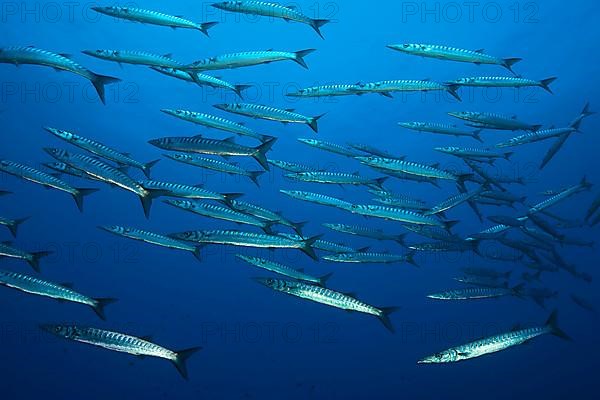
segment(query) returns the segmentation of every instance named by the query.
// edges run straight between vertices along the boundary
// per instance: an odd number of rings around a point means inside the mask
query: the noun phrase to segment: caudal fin
[[[121,81],[121,79],[113,77],[96,74],[94,74],[91,79],[91,82],[96,90],[99,97],[102,103],[105,104],[105,85],[112,84]]]
[[[73,197],[80,212],[83,212],[83,203],[84,197],[95,192],[99,190],[100,189],[92,188],[78,188],[74,194],[72,194]]]
[[[117,301],[117,299],[113,298],[96,298],[94,299],[95,303],[92,307],[95,312],[102,320],[106,320],[106,319],[104,311],[104,307]]]
[[[26,218],[22,218],[11,221],[7,226],[14,238],[15,237],[16,239],[18,227],[24,222],[30,218],[31,217],[24,217]]]
[[[302,221],[300,222],[291,222],[292,228],[299,236],[303,236],[302,230],[304,226],[309,222],[307,221]]]
[[[255,148],[255,152],[252,155],[255,160],[266,170],[270,170],[268,162],[266,157],[266,153],[270,150],[274,143],[276,142],[277,138],[271,138],[265,142]]]
[[[247,89],[251,87],[251,85],[245,85],[241,84],[239,85],[234,85],[233,87],[233,91],[242,99],[243,99],[242,92]]]
[[[385,327],[387,329],[391,332],[394,333],[395,331],[393,326],[389,317],[389,315],[396,311],[400,309],[399,307],[384,307],[380,308],[381,313],[378,317],[381,322]]]
[[[201,250],[202,246],[199,245],[194,248],[193,252],[192,252],[194,256],[198,261],[202,262],[201,254]]]
[[[188,374],[187,369],[186,362],[193,354],[202,349],[202,347],[193,347],[193,348],[182,350],[175,353],[176,354],[175,359],[171,361],[175,366],[182,377],[186,380],[188,380]]]
[[[544,79],[540,81],[540,86],[545,90],[552,94],[554,94],[553,93],[549,86],[552,83],[557,79],[556,77],[552,77],[550,78]]]
[[[448,93],[450,94],[456,99],[460,102],[462,102],[462,100],[458,94],[458,90],[460,87],[460,85],[448,84],[445,85],[445,86]]]
[[[550,333],[554,335],[563,339],[571,341],[572,339],[563,331],[559,328],[557,318],[557,310],[554,310],[549,317],[545,324]]]
[[[144,196],[139,196],[143,209],[145,217],[149,220],[152,203],[152,198],[150,194],[148,194]]]
[[[142,170],[145,175],[149,180],[150,178],[150,171],[153,166],[161,160],[159,159],[152,161],[147,163],[142,166]]]
[[[323,40],[324,38],[320,30],[321,27],[326,24],[330,22],[330,20],[324,19],[313,19],[310,21],[310,25]]]
[[[199,24],[198,30],[199,30],[208,37],[209,35],[208,30],[218,24],[218,22],[207,22]]]
[[[249,177],[252,181],[258,187],[260,187],[260,182],[259,184],[258,177],[259,177],[267,171],[249,171],[248,174]]]
[[[319,280],[318,284],[323,287],[325,287],[326,286],[326,282],[330,279],[333,274],[334,273],[329,273],[319,278]]]
[[[472,132],[472,137],[478,141],[482,143],[483,143],[483,141],[480,135],[482,131],[482,129],[479,129]]]
[[[512,68],[513,65],[522,60],[522,58],[505,58],[504,60],[503,58],[503,63],[502,65],[512,73],[515,75],[516,75]]]
[[[323,235],[318,235],[309,238],[302,241],[303,245],[303,246],[299,249],[311,258],[316,261],[318,261],[318,258],[312,246],[316,241],[320,239]]]
[[[298,64],[307,69],[308,69],[308,67],[304,59],[304,57],[311,53],[315,51],[317,49],[305,49],[307,50],[303,50],[295,52],[295,56],[294,61],[298,63]]]
[[[413,251],[405,255],[405,261],[416,267],[421,267],[415,262],[414,258],[415,252]]]
[[[317,116],[309,118],[308,124],[311,129],[316,133],[318,133],[318,130],[317,121],[325,115],[326,114],[322,114]]]
[[[31,253],[31,256],[27,261],[32,268],[37,272],[40,272],[40,268],[39,263],[40,259],[47,256],[52,254],[54,252],[48,251],[43,251],[41,252],[35,252]]]

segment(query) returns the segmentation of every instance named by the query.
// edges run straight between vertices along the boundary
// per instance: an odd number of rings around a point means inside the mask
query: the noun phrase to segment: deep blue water
[[[52,250],[55,254],[42,261],[42,277],[55,282],[73,282],[79,291],[96,297],[118,297],[119,302],[108,307],[105,323],[84,306],[64,304],[1,287],[0,374],[5,398],[187,398],[463,399],[468,398],[595,398],[598,391],[599,319],[570,301],[572,292],[599,304],[594,284],[575,279],[565,271],[543,275],[543,285],[560,293],[543,309],[531,301],[512,298],[466,302],[437,302],[424,297],[429,293],[460,286],[452,280],[463,266],[484,266],[513,271],[513,285],[525,269],[521,263],[492,262],[470,253],[418,253],[419,269],[406,264],[372,265],[316,263],[295,250],[264,251],[241,249],[242,254],[262,255],[319,276],[334,271],[329,287],[346,292],[356,292],[359,298],[377,306],[401,306],[391,317],[397,333],[389,334],[374,317],[344,312],[270,291],[249,278],[270,275],[236,260],[237,248],[207,245],[201,264],[189,254],[126,240],[97,229],[97,225],[118,224],[164,233],[195,229],[253,229],[186,213],[155,200],[150,220],[146,220],[135,195],[103,184],[65,178],[76,186],[102,188],[88,198],[81,215],[68,195],[1,174],[0,189],[15,192],[0,199],[2,217],[32,216],[20,229],[14,245],[27,250]],[[564,126],[576,117],[587,100],[595,110],[600,103],[596,56],[599,7],[593,0],[568,4],[556,0],[541,2],[481,2],[471,8],[461,3],[429,2],[298,2],[305,14],[334,20],[322,28],[323,41],[308,26],[215,11],[205,2],[138,1],[135,5],[201,21],[219,20],[209,39],[196,31],[128,23],[92,13],[91,3],[3,2],[1,16],[2,46],[31,45],[69,55],[95,72],[120,77],[123,82],[107,87],[107,104],[103,107],[84,78],[42,67],[1,65],[1,157],[37,166],[49,160],[42,147],[69,147],[43,130],[44,125],[72,131],[127,152],[145,163],[164,154],[146,142],[157,137],[199,134],[225,139],[227,133],[201,128],[160,113],[160,108],[179,108],[210,113],[242,122],[257,131],[279,137],[269,157],[374,177],[382,176],[352,160],[297,143],[297,138],[314,137],[342,144],[349,142],[367,143],[419,162],[466,169],[457,159],[433,151],[434,146],[477,146],[471,139],[414,133],[397,127],[399,121],[453,122],[446,112],[456,110],[502,112],[546,126]],[[270,49],[293,51],[312,47],[318,50],[307,57],[308,71],[289,61],[214,73],[231,82],[252,84],[244,100],[298,111],[308,116],[327,113],[319,122],[318,136],[305,126],[247,119],[213,109],[212,104],[238,101],[233,94],[172,79],[141,66],[119,65],[80,54],[83,49],[148,50],[187,62],[227,52]],[[297,189],[324,193],[358,203],[369,203],[372,199],[364,187],[339,187],[289,181],[276,167],[262,177],[260,190],[248,180],[206,171],[164,159],[153,169],[153,178],[195,184],[220,192],[244,192],[243,200],[280,211],[292,221],[309,221],[304,232],[357,248],[371,245],[376,251],[406,252],[399,245],[335,233],[321,226],[325,221],[362,224],[398,234],[404,229],[397,223],[362,218],[339,210],[293,200],[279,193],[279,189]],[[507,74],[502,68],[419,58],[392,51],[385,45],[406,42],[444,44],[522,59],[514,68],[521,75],[537,79],[557,76],[552,95],[539,89],[461,89],[462,104],[447,96],[411,94],[390,99],[376,95],[294,100],[283,95],[291,89],[319,84],[367,82],[388,79],[428,79],[443,81],[465,76]],[[574,185],[584,176],[598,184],[598,118],[592,115],[541,173],[537,167],[553,140],[519,147],[512,161],[495,163],[503,175],[524,176],[527,186],[510,185],[510,192],[527,195],[530,205],[541,200],[540,191]],[[38,323],[71,322],[151,337],[159,344],[176,350],[202,345],[204,349],[189,360],[190,382],[185,382],[168,362],[119,354],[60,339],[39,331]],[[514,324],[541,325],[554,308],[559,310],[559,324],[574,339],[570,343],[549,335],[501,353],[450,365],[416,365],[420,358],[446,348],[510,329]],[[433,186],[390,179],[386,188],[434,203],[457,193],[452,183]],[[559,246],[562,257],[597,279],[597,249]],[[551,210],[567,219],[582,219],[598,188],[566,200]],[[463,236],[493,225],[479,222],[467,205],[448,211],[447,218],[460,221],[455,230]],[[33,274],[24,262],[1,259],[1,268]],[[489,145],[514,136],[510,132],[486,131],[483,136]],[[525,209],[482,207],[485,214],[520,215]],[[564,230],[571,235],[596,240],[597,228]],[[260,168],[253,160],[239,158],[240,165],[251,171]],[[12,240],[8,231],[1,228],[1,240]],[[427,241],[411,233],[408,242]],[[240,138],[239,143],[256,144],[252,139]]]

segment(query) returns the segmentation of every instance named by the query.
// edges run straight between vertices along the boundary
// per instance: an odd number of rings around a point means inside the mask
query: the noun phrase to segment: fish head
[[[115,52],[111,50],[106,50],[99,49],[95,50],[83,50],[82,53],[91,56],[101,58],[108,58],[113,56]]]
[[[443,363],[452,362],[458,360],[458,352],[453,349],[443,351],[421,359],[416,363],[420,364]]]
[[[223,10],[233,11],[237,9],[241,6],[243,2],[241,1],[223,1],[225,2],[220,2],[211,4],[211,6],[218,9]]]
[[[286,291],[294,286],[294,282],[271,278],[255,277],[257,278],[252,278],[254,281],[272,289],[280,291]]]
[[[317,145],[319,143],[318,141],[314,139],[298,138],[297,140],[302,143],[304,143],[310,145]]]
[[[232,104],[222,103],[218,104],[216,104],[212,106],[216,108],[218,109],[226,111],[234,108]]]
[[[98,226],[98,228],[112,233],[121,234],[125,233],[129,230],[121,226],[113,225],[104,225],[102,226]]]
[[[58,137],[65,140],[71,140],[74,138],[74,134],[70,132],[63,130],[55,128],[49,127],[44,127],[45,130]]]
[[[188,241],[194,241],[198,236],[202,236],[203,235],[198,235],[198,233],[194,231],[184,231],[186,232],[182,232],[166,235],[172,238],[177,239]]]
[[[391,49],[407,53],[410,53],[423,52],[427,50],[427,46],[426,45],[422,45],[410,43],[404,43],[402,44],[398,44],[388,45],[387,47]]]
[[[179,110],[165,109],[161,109],[160,111],[166,114],[171,115],[176,117],[180,117],[185,115],[187,111],[183,110]]]
[[[73,337],[75,328],[71,326],[55,324],[40,324],[39,328],[47,332],[61,337],[68,338]]]
[[[57,148],[51,148],[47,147],[43,149],[43,150],[51,156],[57,159],[64,159],[69,157],[69,153],[66,150]]]
[[[109,15],[113,15],[118,14],[119,10],[119,8],[118,7],[110,6],[103,7],[99,6],[95,6],[90,8],[92,9],[92,10],[99,13]]]
[[[170,139],[168,138],[161,138],[157,139],[153,139],[148,141],[148,143],[156,147],[163,148],[169,144],[170,143]]]

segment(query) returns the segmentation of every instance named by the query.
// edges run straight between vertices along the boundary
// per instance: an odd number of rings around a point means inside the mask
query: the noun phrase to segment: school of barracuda
[[[255,119],[307,125],[314,133],[324,134],[317,124],[326,115],[307,115],[284,107],[240,102],[213,105],[222,115],[177,109],[156,110],[181,121],[241,136],[245,144],[232,137],[166,136],[150,140],[149,144],[166,152],[163,157],[193,167],[244,176],[260,186],[260,176],[272,166],[283,170],[290,186],[276,189],[300,204],[333,207],[351,214],[392,222],[388,230],[342,221],[313,221],[326,230],[305,234],[305,222],[292,221],[292,210],[284,215],[243,199],[243,192],[217,193],[207,188],[170,181],[152,181],[151,170],[159,160],[144,162],[118,149],[118,139],[109,145],[96,141],[90,133],[69,131],[67,127],[43,127],[50,135],[44,149],[53,159],[39,169],[17,160],[0,160],[0,172],[70,194],[82,213],[85,198],[100,189],[91,186],[103,183],[134,193],[141,201],[144,214],[149,218],[153,200],[163,196],[167,205],[204,217],[240,224],[245,228],[152,232],[140,228],[106,224],[98,228],[117,236],[167,248],[190,252],[202,264],[202,248],[210,244],[257,248],[298,250],[307,256],[306,261],[327,261],[325,271],[313,274],[265,258],[238,254],[236,259],[282,277],[256,277],[256,281],[272,290],[344,310],[371,315],[393,333],[393,320],[403,318],[397,306],[377,306],[337,289],[331,270],[337,264],[410,264],[416,268],[418,252],[473,252],[478,256],[476,266],[464,266],[449,287],[430,288],[431,307],[444,307],[444,302],[475,301],[513,296],[534,301],[542,307],[558,293],[542,284],[544,276],[564,270],[575,279],[590,282],[592,278],[560,255],[561,246],[594,246],[594,242],[572,236],[567,230],[600,223],[600,196],[596,197],[578,222],[554,214],[549,208],[590,191],[592,185],[584,176],[574,180],[568,188],[556,188],[549,184],[546,193],[529,195],[511,192],[514,186],[526,184],[522,177],[497,176],[487,167],[510,162],[512,156],[530,143],[551,142],[551,146],[539,169],[545,168],[572,134],[579,133],[592,112],[588,103],[563,127],[542,128],[540,121],[523,121],[515,116],[466,109],[448,113],[466,124],[460,127],[440,115],[429,121],[397,121],[404,134],[453,136],[464,145],[431,148],[444,157],[464,162],[462,170],[445,170],[440,164],[396,154],[362,143],[338,143],[320,139],[298,138],[300,145],[355,160],[359,171],[332,171],[303,164],[292,157],[269,157],[278,139],[267,132],[259,132],[229,117],[239,115]],[[554,77],[533,80],[516,74],[513,69],[521,58],[502,58],[485,52],[431,44],[380,44],[408,57],[412,56],[459,62],[502,67],[513,74],[459,78],[446,82],[395,77],[375,82],[338,83],[304,88],[286,94],[291,97],[362,96],[373,93],[392,98],[395,92],[436,91],[450,95],[449,101],[460,102],[461,87],[537,87],[550,93]],[[83,50],[82,54],[108,61],[150,68],[170,78],[235,92],[240,99],[249,85],[233,83],[211,75],[212,71],[289,61],[307,69],[306,56],[319,57],[314,48],[294,51],[290,49],[264,50],[258,48],[215,55],[186,62],[176,60],[170,55],[132,49],[114,50],[103,49]],[[184,378],[188,376],[185,360],[201,348],[195,347],[175,352],[143,338],[86,326],[44,323],[39,326],[54,335],[120,352],[163,358],[173,363]],[[522,328],[444,349],[417,362],[422,363],[447,363],[474,358],[522,344],[547,333],[566,339],[570,338],[559,327],[555,310],[544,325]],[[19,66],[27,64],[68,71],[90,81],[105,104],[105,86],[120,81],[116,77],[101,75],[84,67],[85,57],[74,57],[30,46],[0,48],[0,62]],[[111,298],[93,298],[70,287],[27,274],[1,270],[0,284],[23,292],[86,305],[104,319],[106,306],[116,301]],[[138,8],[112,6],[92,8],[100,14],[150,25],[197,30],[208,36],[217,22],[196,23],[186,18]],[[320,37],[327,20],[309,18],[294,7],[259,1],[227,1],[212,5],[223,11],[292,20],[310,26]],[[386,183],[392,180],[428,184],[446,200],[437,203],[388,190]],[[38,273],[48,252],[32,252],[8,242],[1,242],[0,256],[24,260]],[[461,221],[450,219],[453,208],[469,206],[481,224],[481,228],[463,236],[452,232]],[[352,185],[373,196],[372,204],[356,203],[350,198],[336,198],[326,193],[330,185]],[[359,250],[326,240],[327,230],[364,238],[365,246]],[[485,267],[486,259],[521,263],[522,273]],[[14,238],[26,216],[2,216],[0,222]],[[492,241],[511,250],[510,254],[486,254],[481,244]],[[250,171],[224,159],[231,157],[254,158],[257,168]],[[570,294],[573,302],[586,310],[596,312],[594,306],[580,294]],[[396,250],[372,252],[370,240],[393,245]],[[493,144],[491,130],[503,131],[514,137]],[[314,192],[295,190],[295,181],[314,183]],[[60,178],[67,173],[83,181],[76,188]],[[127,171],[128,166],[142,171],[145,177],[139,180]],[[11,193],[3,190],[0,195],[8,202]],[[173,120],[171,135],[178,122]]]

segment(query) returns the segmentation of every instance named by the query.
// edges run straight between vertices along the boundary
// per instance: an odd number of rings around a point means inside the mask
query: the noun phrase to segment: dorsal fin
[[[285,111],[291,112],[295,112],[295,109],[293,108],[286,108]]]
[[[484,53],[485,51],[486,50],[482,48],[480,49],[475,50],[476,53]]]
[[[72,289],[74,286],[72,282],[64,282],[60,284],[62,286],[66,288]]]
[[[164,54],[163,57],[168,58],[172,58],[173,56],[173,54],[171,53],[166,53],[168,54]]]
[[[234,140],[234,138],[235,137],[232,136],[228,137],[222,140],[225,142],[232,143],[236,142]]]

